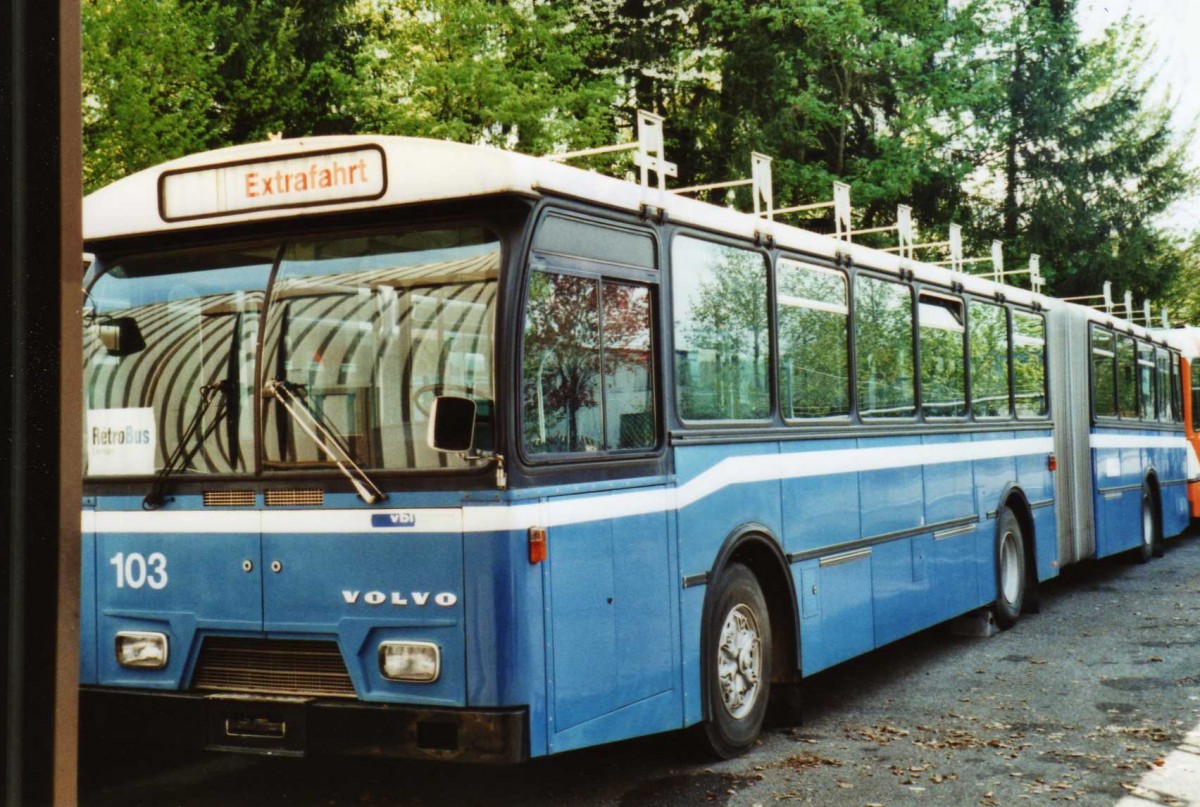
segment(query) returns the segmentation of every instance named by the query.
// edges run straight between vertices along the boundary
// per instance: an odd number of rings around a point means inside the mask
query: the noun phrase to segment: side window
[[[918,298],[918,313],[921,377],[921,410],[926,417],[960,417],[966,415],[965,359],[965,334],[963,304],[961,300],[923,292]]]
[[[1135,344],[1133,339],[1127,336],[1117,335],[1117,378],[1118,412],[1121,418],[1137,418],[1137,382]]]
[[[779,333],[781,407],[784,417],[790,419],[843,417],[849,415],[848,295],[845,275],[838,271],[808,266],[782,258],[777,265],[777,317]]]
[[[1172,403],[1173,411],[1172,420],[1176,423],[1184,423],[1184,402],[1182,386],[1183,366],[1183,360],[1181,356],[1176,354],[1171,354],[1172,380]]]
[[[1045,321],[1043,316],[1017,311],[1013,311],[1013,351],[1016,413],[1019,418],[1042,417],[1048,414],[1046,391]]]
[[[672,244],[675,372],[676,398],[681,417],[687,420],[742,420],[767,418],[771,411],[768,369],[770,358],[767,269],[766,259],[757,252],[681,236]]]
[[[907,417],[915,414],[912,302],[912,290],[906,285],[858,274],[855,285],[855,315],[856,387],[859,413],[864,418],[893,417]]]
[[[1098,327],[1093,327],[1091,347],[1092,377],[1092,389],[1095,414],[1099,416],[1117,416],[1115,372],[1115,353],[1114,336],[1112,332]]]
[[[1005,308],[993,304],[971,301],[969,308],[969,341],[971,380],[971,412],[976,417],[1007,417],[1011,414],[1010,403],[1007,317]]]
[[[1200,367],[1195,366],[1200,363],[1193,361],[1190,370],[1191,385],[1190,396],[1191,398],[1192,430],[1200,433],[1200,371]]]
[[[523,431],[525,448],[532,454],[566,453],[651,448],[657,443],[654,409],[651,293],[648,287],[543,271],[530,272],[524,329],[523,393]]]
[[[1137,361],[1138,369],[1137,373],[1139,393],[1138,398],[1139,405],[1138,410],[1140,419],[1146,421],[1155,420],[1156,414],[1155,377],[1156,371],[1154,346],[1139,340],[1137,344]]]
[[[1170,355],[1165,349],[1159,348],[1155,350],[1156,372],[1156,386],[1158,393],[1156,412],[1157,420],[1161,422],[1169,422],[1173,420],[1172,405],[1171,407],[1173,387],[1171,382],[1170,363]]]

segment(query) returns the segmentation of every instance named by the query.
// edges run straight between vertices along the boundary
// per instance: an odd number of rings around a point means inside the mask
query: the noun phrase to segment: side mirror
[[[427,440],[430,447],[435,450],[448,453],[464,453],[470,451],[473,445],[476,416],[476,403],[468,398],[456,396],[436,396],[431,407]]]
[[[146,345],[142,334],[136,320],[131,317],[121,317],[97,324],[98,338],[107,350],[108,355],[117,356],[125,356],[134,354],[144,349]]]

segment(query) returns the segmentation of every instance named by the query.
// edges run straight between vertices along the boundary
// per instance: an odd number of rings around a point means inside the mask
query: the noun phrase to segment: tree
[[[350,0],[94,0],[83,5],[85,190],[91,190],[135,171],[196,151],[266,139],[272,132],[290,136],[353,132],[356,124],[345,108],[344,99],[353,83],[356,19],[346,12]]]
[[[92,190],[138,169],[222,143],[228,129],[218,113],[220,55],[208,49],[212,33],[221,18],[213,9],[170,0],[107,0],[83,4],[83,129],[85,190]]]
[[[584,69],[584,59],[598,44],[584,20],[574,20],[569,6],[545,2],[515,4],[476,0],[450,0],[433,4],[420,0],[380,0],[363,13],[364,42],[355,55],[358,81],[347,97],[348,110],[363,130],[491,144],[534,154],[613,141],[612,83]]]
[[[989,49],[992,73],[1004,79],[979,105],[979,118],[991,124],[973,133],[979,138],[975,162],[988,172],[1000,194],[982,191],[974,204],[978,212],[972,233],[978,245],[1001,237],[1009,255],[1023,262],[1031,253],[1041,254],[1049,291],[1062,297],[1096,293],[1106,279],[1140,297],[1160,295],[1174,270],[1178,247],[1157,221],[1165,209],[1196,184],[1183,159],[1189,137],[1175,137],[1167,108],[1149,101],[1147,83],[1139,77],[1147,46],[1141,26],[1128,18],[1095,43],[1082,43],[1074,19],[1075,0],[1025,0],[1017,5],[998,1],[991,5],[993,41]]]

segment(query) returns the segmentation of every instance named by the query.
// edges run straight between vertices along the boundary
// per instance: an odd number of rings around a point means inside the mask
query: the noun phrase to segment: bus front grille
[[[250,507],[255,505],[255,493],[251,490],[212,490],[203,492],[204,507]]]
[[[203,643],[192,685],[193,689],[200,690],[306,696],[355,698],[355,692],[337,644],[329,641],[268,640],[221,637],[208,637]]]
[[[265,505],[270,506],[318,506],[324,503],[323,489],[282,490],[269,489],[264,492]]]

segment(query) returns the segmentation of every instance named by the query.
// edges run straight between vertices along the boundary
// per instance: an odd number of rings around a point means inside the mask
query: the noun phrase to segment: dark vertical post
[[[0,93],[0,162],[3,269],[0,273],[0,310],[8,314],[0,320],[0,478],[4,507],[0,509],[0,571],[2,583],[3,708],[4,796],[9,805],[70,804],[76,800],[80,448],[80,275],[81,253],[80,0],[4,0],[0,15],[5,82]]]

